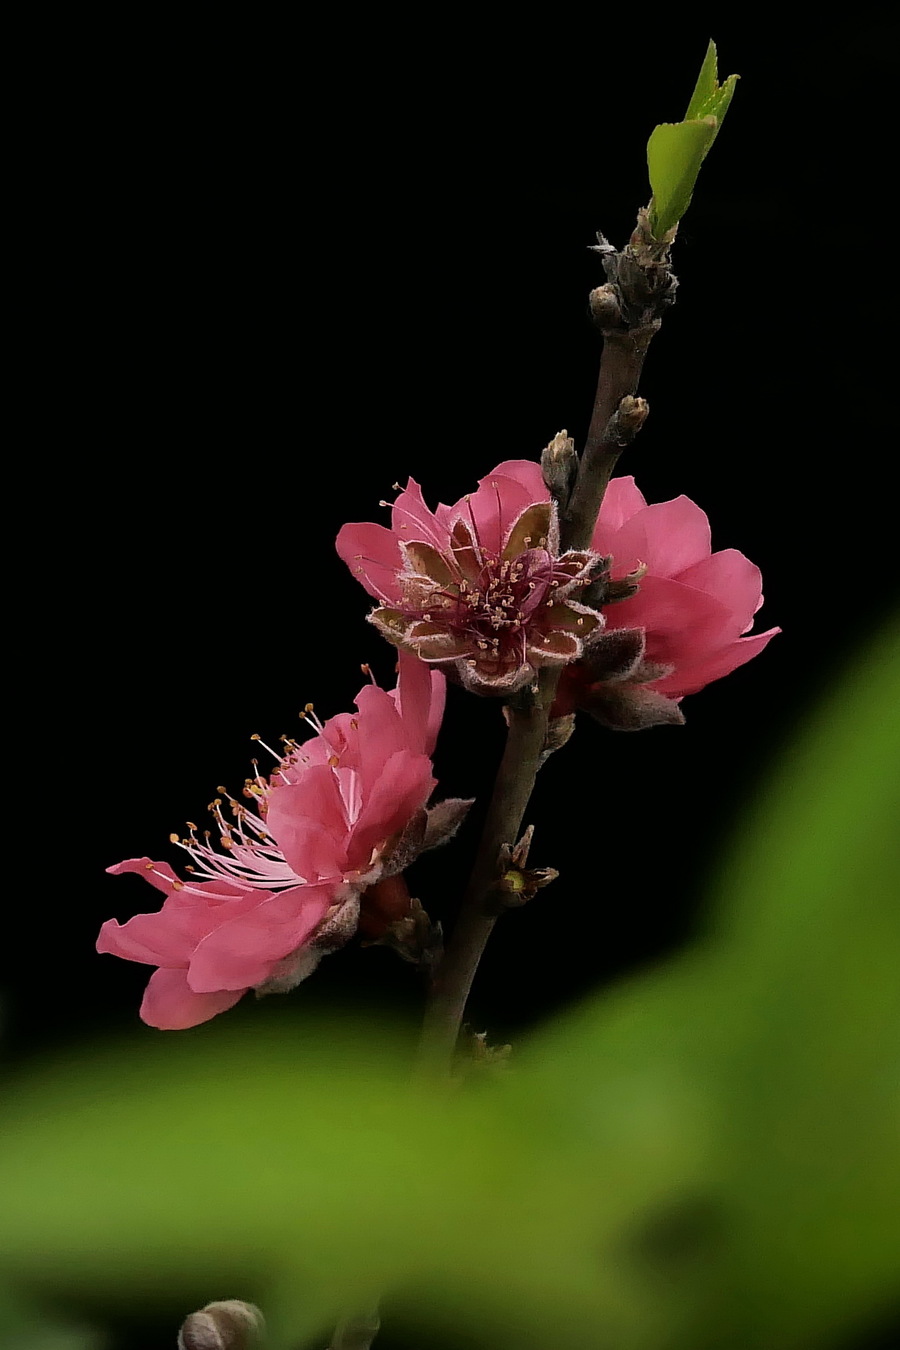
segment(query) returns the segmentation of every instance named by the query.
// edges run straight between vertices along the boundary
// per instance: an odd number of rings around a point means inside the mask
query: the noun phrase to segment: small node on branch
[[[178,1350],[251,1350],[255,1347],[261,1347],[265,1324],[261,1310],[254,1305],[238,1300],[225,1300],[210,1303],[197,1312],[190,1314],[185,1320],[178,1334]]]
[[[504,845],[499,855],[497,879],[486,901],[487,913],[499,914],[507,909],[520,907],[532,899],[538,890],[548,885],[560,875],[554,868],[530,868],[526,866],[534,829],[533,825],[528,827],[515,846]]]
[[[575,720],[574,713],[554,718],[549,722],[539,765],[540,768],[552,754],[566,745],[574,732],[575,726]]]
[[[591,313],[594,320],[603,331],[620,328],[622,321],[622,316],[620,306],[614,287],[608,283],[592,290],[589,297]]]
[[[541,466],[544,482],[559,507],[560,513],[565,511],[578,470],[578,458],[573,439],[569,437],[566,430],[561,430],[551,441],[543,451],[541,457]]]
[[[621,401],[608,426],[608,441],[618,446],[628,445],[641,429],[649,413],[649,405],[643,398],[626,395]]]

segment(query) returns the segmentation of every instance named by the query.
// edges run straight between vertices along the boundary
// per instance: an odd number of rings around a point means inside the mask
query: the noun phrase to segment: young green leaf
[[[675,227],[689,206],[700,167],[718,132],[732,98],[738,75],[731,75],[719,86],[717,75],[717,52],[711,40],[683,122],[673,124],[661,124],[655,128],[648,142],[647,155],[652,197],[649,209],[649,222],[652,233],[658,240]]]

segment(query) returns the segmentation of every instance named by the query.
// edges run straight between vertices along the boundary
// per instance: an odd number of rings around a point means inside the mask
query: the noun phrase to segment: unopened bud
[[[553,718],[549,721],[539,765],[542,766],[550,756],[554,752],[566,745],[573,734],[575,727],[575,718],[574,713]]]
[[[551,441],[543,451],[541,457],[541,466],[544,482],[552,496],[563,511],[568,503],[578,467],[578,458],[573,441],[563,429]]]
[[[265,1324],[261,1311],[254,1305],[237,1300],[226,1300],[209,1303],[199,1311],[191,1314],[185,1319],[178,1336],[178,1350],[250,1350],[261,1345]]]
[[[523,905],[533,898],[537,891],[549,884],[559,876],[558,872],[551,868],[530,868],[526,866],[534,830],[534,826],[529,826],[515,846],[504,845],[500,852],[498,874],[494,889],[487,901],[487,912],[496,914],[508,909]]]
[[[620,402],[617,413],[619,430],[630,438],[636,434],[643,425],[649,413],[649,406],[646,400],[642,398],[626,395]]]
[[[614,287],[608,283],[596,288],[590,293],[589,300],[592,317],[603,330],[614,328],[620,325],[622,317],[619,302]]]

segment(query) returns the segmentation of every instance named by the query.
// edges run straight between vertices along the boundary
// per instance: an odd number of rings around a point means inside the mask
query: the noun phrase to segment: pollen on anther
[[[172,883],[174,890],[179,891],[184,890],[184,883],[183,883],[175,879]]]
[[[176,832],[171,832],[169,836],[169,841],[174,844],[180,843],[180,837]]]
[[[340,763],[340,758],[336,755],[330,756],[327,762],[329,767],[335,768],[339,767]]]

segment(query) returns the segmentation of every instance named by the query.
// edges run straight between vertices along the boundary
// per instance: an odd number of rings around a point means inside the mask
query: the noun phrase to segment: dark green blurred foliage
[[[322,1345],[338,1312],[384,1295],[395,1323],[421,1342],[528,1350],[718,1350],[774,1350],[839,1344],[887,1307],[900,1282],[900,898],[897,821],[900,756],[900,645],[894,630],[860,659],[787,752],[721,867],[702,942],[677,960],[592,999],[517,1047],[507,1073],[440,1094],[410,1086],[411,1033],[407,1028],[311,1019],[304,1029],[233,1030],[226,1017],[185,1036],[142,1036],[115,1050],[49,1062],[7,1080],[0,1120],[0,1233],[6,1345],[28,1350],[101,1350],[103,1340],[40,1324],[24,1307],[170,1306],[186,1311],[214,1296],[253,1298],[268,1311],[274,1350]]]

